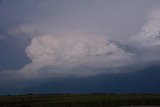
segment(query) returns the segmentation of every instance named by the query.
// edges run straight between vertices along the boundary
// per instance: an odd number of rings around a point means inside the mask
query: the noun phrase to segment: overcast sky
[[[0,94],[4,94],[27,93],[31,92],[36,93],[47,93],[51,92],[56,93],[62,92],[70,93],[93,92],[145,92],[160,93],[158,85],[160,81],[157,76],[160,76],[160,69],[159,65],[160,61],[160,4],[159,0],[0,0]],[[139,82],[137,86],[129,84],[136,84]],[[154,87],[151,90],[150,87]]]

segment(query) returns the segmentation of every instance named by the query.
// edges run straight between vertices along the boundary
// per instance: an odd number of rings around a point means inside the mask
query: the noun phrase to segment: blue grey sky
[[[82,93],[107,92],[105,93],[114,92],[125,92],[160,93],[158,84],[160,81],[157,76],[160,76],[159,69],[160,55],[160,4],[159,0],[89,0],[0,0],[0,94],[31,93]]]

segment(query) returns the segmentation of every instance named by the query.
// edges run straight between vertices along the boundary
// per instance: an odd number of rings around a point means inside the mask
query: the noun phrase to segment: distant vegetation
[[[160,95],[152,94],[98,94],[94,93],[92,94],[49,94],[45,95],[41,94],[35,95],[30,94],[26,95],[5,96],[0,96],[0,107],[115,107],[119,106],[138,105],[160,105]]]

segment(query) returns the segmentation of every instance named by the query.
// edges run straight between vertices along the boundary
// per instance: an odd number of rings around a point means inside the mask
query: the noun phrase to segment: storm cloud
[[[29,37],[30,41],[27,46],[23,49],[26,55],[31,61],[25,64],[20,69],[14,70],[16,78],[29,77],[51,77],[76,76],[80,77],[87,76],[92,76],[109,73],[123,73],[128,68],[133,67],[146,66],[151,63],[155,63],[160,61],[159,55],[160,37],[160,7],[153,5],[154,9],[149,10],[151,1],[147,0],[145,5],[141,2],[128,2],[125,0],[118,5],[119,2],[104,1],[98,2],[97,0],[87,1],[76,1],[71,0],[67,1],[50,0],[46,1],[36,0],[31,1],[17,0],[18,2],[6,0],[0,8],[3,9],[9,8],[5,12],[1,10],[0,13],[3,16],[1,20],[2,25],[5,25],[3,32],[10,37],[17,39],[22,36]],[[143,4],[144,6],[139,5],[140,11],[133,7],[139,4]],[[8,76],[9,74],[8,70],[0,72]],[[0,36],[0,41],[4,40],[4,36]],[[112,2],[115,7],[109,7]],[[136,17],[140,14],[141,19]],[[145,14],[148,19],[144,17],[142,18]],[[148,15],[143,12],[149,13]],[[157,3],[155,0],[153,3]]]
[[[63,34],[65,35],[60,35],[56,36],[52,35],[47,35],[35,37],[32,39],[31,43],[26,49],[27,56],[32,59],[32,63],[27,65],[23,69],[27,74],[27,71],[36,72],[40,69],[49,67],[44,71],[50,71],[53,76],[56,74],[59,75],[64,75],[68,74],[70,75],[74,74],[84,76],[94,75],[97,74],[105,72],[96,69],[101,68],[112,68],[124,66],[128,65],[130,61],[130,57],[133,55],[119,47],[114,43],[109,41],[107,37],[103,35],[92,34],[88,35],[80,34]],[[82,73],[77,73],[75,72],[79,71]],[[56,70],[59,69],[58,71]]]

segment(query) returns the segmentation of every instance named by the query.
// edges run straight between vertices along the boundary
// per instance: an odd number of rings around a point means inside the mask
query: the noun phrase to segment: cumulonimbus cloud
[[[45,70],[46,72],[50,71],[50,74],[55,75],[65,75],[70,74],[68,75],[76,74],[77,76],[77,70],[80,76],[81,75],[85,76],[98,74],[103,72],[105,71],[100,71],[96,69],[103,68],[112,68],[124,66],[128,63],[129,63],[130,58],[132,55],[116,45],[115,43],[109,41],[107,37],[107,36],[102,35],[98,35],[92,34],[94,35],[76,34],[64,34],[66,35],[61,35],[57,36],[53,35],[47,35],[35,37],[32,39],[31,43],[26,49],[27,56],[32,60],[32,63],[31,63],[27,65],[22,69],[25,74],[30,73],[36,74],[40,74],[42,70],[41,69]],[[48,68],[46,69],[43,68]],[[95,70],[92,69],[94,68]]]
[[[147,23],[142,27],[142,31],[136,35],[130,36],[129,40],[129,47],[135,47],[140,52],[133,52],[127,51],[115,43],[110,41],[107,36],[92,34],[94,35],[80,34],[73,34],[51,35],[47,35],[34,37],[30,45],[26,49],[27,55],[33,62],[25,66],[22,70],[25,74],[33,74],[38,75],[48,73],[49,75],[56,76],[70,75],[89,76],[109,72],[109,68],[113,69],[117,67],[130,66],[134,65],[135,67],[137,62],[141,65],[140,63],[148,63],[153,62],[159,60],[158,54],[160,53],[158,50],[160,49],[160,8],[158,7],[153,10],[149,16]],[[118,71],[121,72],[121,70]]]
[[[133,66],[139,66],[138,64],[148,63],[151,61],[160,61],[159,53],[160,54],[159,48],[160,50],[160,8],[158,7],[151,13],[147,22],[142,28],[141,32],[140,32],[135,35],[130,36],[129,39],[125,45],[130,48],[135,47],[135,51],[133,53],[129,50],[126,50],[122,47],[113,41],[110,41],[108,35],[90,34],[82,34],[78,33],[62,34],[64,33],[58,35],[50,34],[33,37],[30,45],[26,47],[26,52],[27,56],[31,59],[31,63],[26,65],[18,72],[24,76],[30,77],[41,76],[49,76],[53,77],[60,76],[68,76],[72,75],[77,76],[90,76],[110,72],[109,68],[110,69],[120,68],[122,67],[135,65]],[[21,28],[21,32],[30,32],[27,25],[27,27]],[[20,32],[16,30],[18,29],[13,29],[12,33],[16,34]],[[121,70],[117,70],[113,72],[121,72]]]
[[[147,23],[142,27],[142,31],[136,35],[131,36],[130,40],[132,41],[130,42],[137,43],[137,45],[141,46],[142,47],[149,47],[160,46],[160,8],[158,7],[154,8],[154,9],[149,16],[148,19]],[[158,6],[160,6],[159,4]]]
[[[142,60],[143,62],[140,63],[156,63],[160,61],[160,56],[159,58],[160,50],[160,9],[159,7],[160,5],[159,5],[155,7],[149,16],[146,24],[143,25],[145,26],[143,26],[141,31],[137,34],[130,37],[129,40],[130,47],[134,47],[138,52],[139,53],[136,53],[139,57],[138,61]]]

